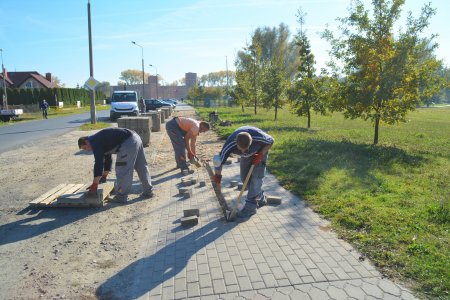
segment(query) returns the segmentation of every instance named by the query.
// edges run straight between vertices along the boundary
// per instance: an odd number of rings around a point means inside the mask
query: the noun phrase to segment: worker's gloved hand
[[[107,179],[107,177],[108,176],[104,175],[100,178],[99,182],[100,184],[105,183],[106,183]]]
[[[98,184],[94,182],[95,183],[92,183],[90,187],[88,189],[88,194],[95,194],[96,196],[97,192]]]
[[[261,152],[259,152],[253,155],[253,157],[252,164],[254,165],[258,165],[263,160],[264,156]]]
[[[222,184],[221,183],[222,175],[216,174],[215,174],[213,178],[214,183],[216,183],[218,185]]]

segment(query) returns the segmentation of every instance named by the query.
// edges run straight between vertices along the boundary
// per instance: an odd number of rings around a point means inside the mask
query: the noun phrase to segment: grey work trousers
[[[263,198],[264,192],[262,189],[263,179],[265,175],[267,159],[268,159],[268,152],[264,157],[262,161],[257,165],[255,165],[253,172],[249,180],[248,185],[248,189],[246,202],[251,205],[256,207],[258,201]],[[252,164],[253,157],[241,157],[240,164],[240,173],[241,181],[244,182]]]
[[[170,139],[175,153],[175,157],[177,168],[186,169],[188,168],[186,161],[186,152],[185,141],[184,137],[186,133],[181,130],[175,118],[174,118],[166,123],[166,131]]]
[[[151,182],[151,178],[144,152],[141,138],[136,133],[132,132],[132,135],[121,144],[117,152],[117,157],[115,167],[116,174],[115,191],[119,196],[126,198],[129,193],[130,192],[133,180],[133,170],[136,170],[143,188],[144,193],[151,193],[153,189]]]

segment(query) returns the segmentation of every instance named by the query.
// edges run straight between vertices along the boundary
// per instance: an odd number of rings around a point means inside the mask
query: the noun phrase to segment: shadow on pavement
[[[162,248],[152,255],[140,259],[132,263],[123,269],[100,285],[96,292],[97,299],[136,299],[151,291],[167,280],[173,278],[185,268],[192,256],[202,249],[222,236],[228,231],[233,228],[235,224],[224,225],[223,221],[219,220],[215,220],[170,244],[166,245]]]

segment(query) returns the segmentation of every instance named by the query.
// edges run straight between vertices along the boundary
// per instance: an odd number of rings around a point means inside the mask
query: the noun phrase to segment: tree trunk
[[[308,115],[307,113],[308,119],[308,130],[310,128],[311,118],[310,109],[308,109]]]
[[[242,103],[241,107],[243,113],[244,111],[244,105]]]
[[[254,113],[256,116],[257,112],[257,100],[255,95],[254,104]]]
[[[275,120],[277,120],[277,106],[275,106]]]
[[[376,145],[378,144],[378,140],[379,124],[380,118],[378,117],[376,117],[375,122],[375,129],[374,140],[373,144]]]

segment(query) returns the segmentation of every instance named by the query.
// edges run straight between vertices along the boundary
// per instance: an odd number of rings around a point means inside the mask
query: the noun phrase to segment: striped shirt
[[[267,145],[272,145],[274,141],[272,137],[260,129],[256,127],[252,126],[242,126],[236,130],[233,134],[229,136],[222,148],[220,155],[221,161],[221,165],[223,165],[231,153],[240,155],[245,158],[253,156],[255,153],[260,152],[263,147]],[[237,135],[242,132],[246,132],[250,134],[252,138],[252,142],[248,150],[243,154],[237,147],[236,139]]]

